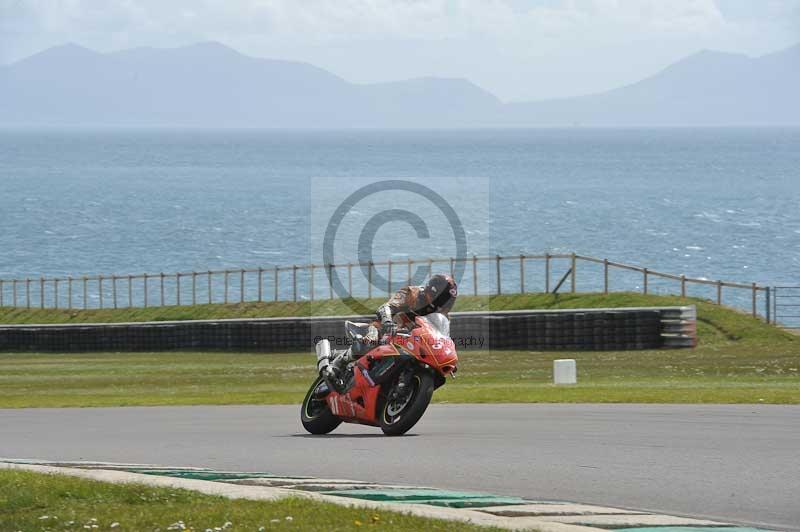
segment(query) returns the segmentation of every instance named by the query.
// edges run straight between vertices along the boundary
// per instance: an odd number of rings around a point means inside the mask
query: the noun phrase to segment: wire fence
[[[772,288],[772,315],[774,323],[779,323],[784,327],[788,329],[800,330],[800,286],[776,286]]]
[[[436,271],[463,272],[460,281],[460,294],[560,293],[629,291],[702,297],[716,303],[740,307],[769,321],[776,321],[770,286],[690,277],[662,272],[643,267],[577,254],[545,254],[537,255],[473,256],[465,258],[434,258],[358,263],[293,265],[266,268],[121,275],[100,275],[0,280],[0,306],[19,308],[96,309],[277,301],[307,301],[348,297],[381,297],[392,293],[401,286],[419,283]],[[334,289],[333,276],[339,276],[344,293]]]

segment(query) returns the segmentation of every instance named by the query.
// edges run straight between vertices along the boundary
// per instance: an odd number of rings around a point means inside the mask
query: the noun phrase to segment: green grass
[[[374,529],[398,531],[437,530],[441,531],[490,530],[463,523],[421,518],[402,513],[353,508],[295,498],[276,501],[233,500],[179,489],[151,487],[139,484],[111,484],[60,475],[43,474],[3,469],[0,473],[0,531],[79,531],[92,530],[136,531],[176,529],[177,523],[182,522],[187,530],[201,531],[219,529],[230,531],[249,530],[297,530],[301,531]]]
[[[325,300],[321,301],[248,303],[137,308],[76,310],[35,309],[0,307],[0,323],[10,324],[81,323],[112,323],[125,322],[274,317],[346,315],[354,314],[352,302],[341,300]],[[621,292],[606,295],[590,293],[554,295],[548,294],[518,294],[487,296],[459,296],[454,311],[460,311],[615,307],[634,306],[663,306],[696,304],[702,313],[715,318],[739,316],[743,314],[724,307],[720,307],[700,299]],[[375,309],[385,302],[385,298],[374,298],[353,301],[369,309]],[[742,325],[742,321],[734,318],[732,325]]]
[[[604,352],[461,351],[458,377],[435,393],[434,401],[460,403],[491,402],[634,402],[683,403],[800,403],[800,338],[743,313],[699,300],[622,293],[609,295],[587,294],[571,296],[525,295],[459,299],[457,310],[669,305],[697,304],[699,346],[695,349]],[[171,352],[162,353],[0,354],[0,407],[23,407],[299,403],[314,375],[314,356],[310,353],[267,354]],[[579,382],[578,386],[551,386],[552,360],[556,358],[575,358],[578,366]],[[263,308],[277,313],[275,305],[216,306],[214,317],[232,317]],[[341,314],[340,302],[287,304],[325,314]],[[131,310],[164,313],[165,319],[175,319],[175,308]]]
[[[474,351],[461,353],[458,379],[451,380],[434,394],[434,401],[457,403],[530,402],[753,403],[800,403],[800,355],[795,345],[769,352],[758,352],[746,346],[720,348],[704,347],[693,350],[551,353],[515,351]],[[299,404],[315,374],[314,357],[309,353],[264,355],[256,354],[183,352],[179,353],[85,354],[0,354],[0,407],[41,407],[224,404]],[[580,383],[575,386],[552,386],[551,365],[554,358],[576,358]]]

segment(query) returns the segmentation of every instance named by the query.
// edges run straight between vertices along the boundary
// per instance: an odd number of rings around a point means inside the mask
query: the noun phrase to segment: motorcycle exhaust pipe
[[[328,339],[321,339],[315,346],[317,358],[317,364],[318,370],[321,374],[330,365],[330,361],[331,353],[330,343]]]

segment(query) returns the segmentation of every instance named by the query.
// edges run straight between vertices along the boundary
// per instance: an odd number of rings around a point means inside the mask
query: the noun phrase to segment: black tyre
[[[301,421],[304,428],[311,434],[326,434],[332,431],[342,423],[342,420],[332,413],[325,399],[318,399],[313,396],[318,387],[324,384],[322,377],[318,377],[314,382],[308,392],[303,402],[301,410]]]
[[[411,390],[403,398],[390,400],[392,389],[379,408],[379,416],[380,426],[384,434],[392,436],[402,435],[412,428],[419,420],[426,410],[431,400],[434,389],[434,381],[432,375],[425,371],[416,371],[410,381]]]

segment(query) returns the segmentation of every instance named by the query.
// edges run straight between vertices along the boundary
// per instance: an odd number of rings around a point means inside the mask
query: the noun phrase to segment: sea
[[[483,256],[507,256],[576,253],[696,278],[776,285],[800,285],[800,129],[758,128],[708,128],[596,129],[575,127],[558,129],[404,130],[322,130],[36,129],[0,130],[0,275],[1,279],[200,271],[347,262]],[[544,290],[544,261],[525,261],[522,276],[518,260],[507,259],[502,262],[501,291]],[[597,290],[603,274],[587,264],[575,271],[579,290]],[[496,293],[496,266],[488,260],[479,267],[479,292]],[[642,289],[641,275],[621,272],[612,274],[612,289]],[[408,281],[405,266],[395,266],[391,287],[375,286],[376,294]],[[475,287],[469,261],[459,274],[463,293]],[[648,290],[667,293],[675,290],[675,282],[653,281]],[[558,282],[569,263],[552,263],[551,286]],[[730,301],[747,306],[748,296],[731,289]],[[364,289],[365,268],[356,268],[356,290]],[[328,293],[323,276],[316,279],[316,298]],[[310,298],[307,276],[302,277],[299,299]],[[280,283],[281,297],[288,297],[291,283],[286,277]],[[713,288],[697,287],[697,295],[714,297]],[[432,269],[449,269],[446,262]]]

